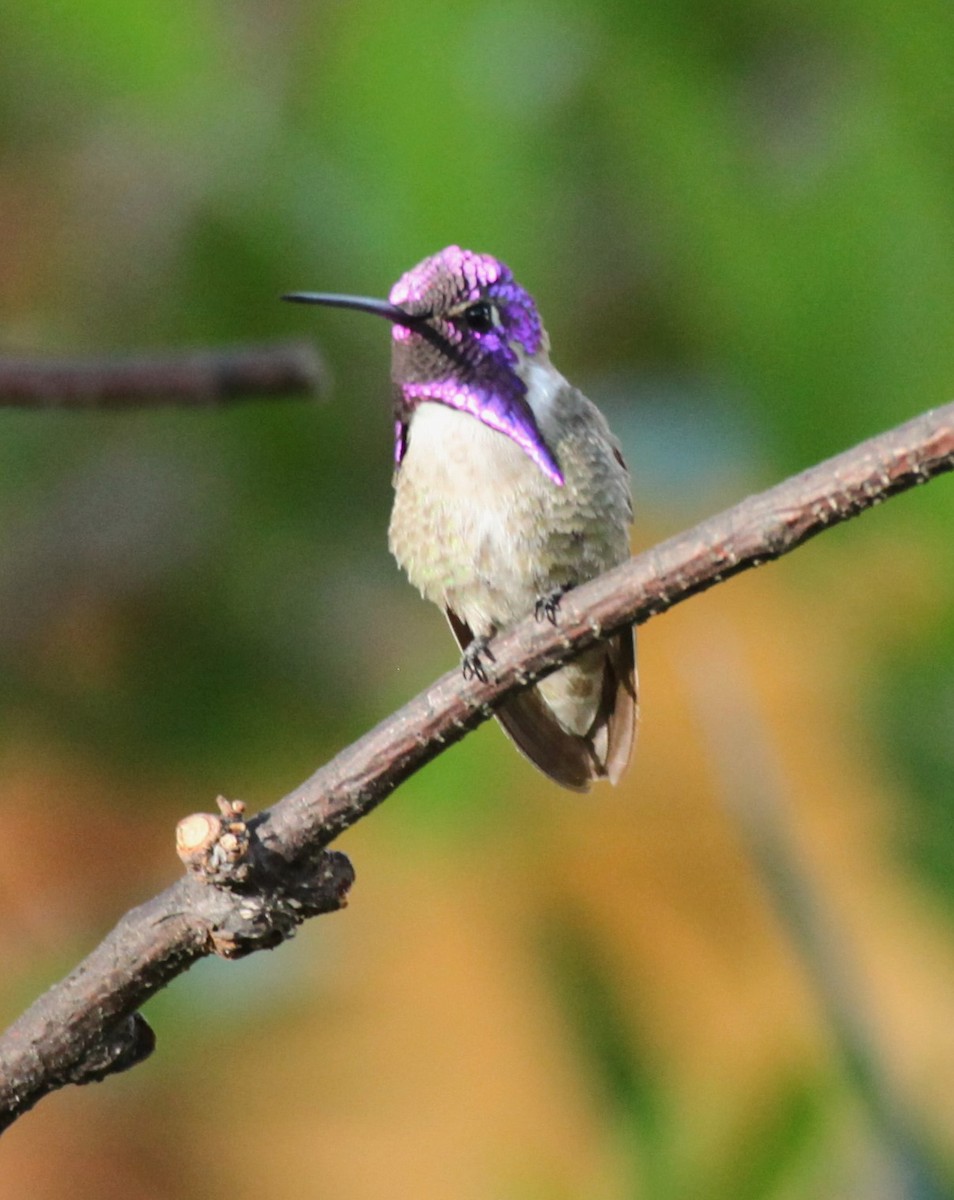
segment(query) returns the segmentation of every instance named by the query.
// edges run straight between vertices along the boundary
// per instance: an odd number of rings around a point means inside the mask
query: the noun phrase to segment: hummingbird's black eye
[[[487,333],[494,327],[494,314],[492,305],[486,301],[479,301],[466,308],[462,314],[465,323],[470,330],[477,333]]]

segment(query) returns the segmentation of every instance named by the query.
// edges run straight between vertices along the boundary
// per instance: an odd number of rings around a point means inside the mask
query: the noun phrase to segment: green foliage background
[[[405,268],[452,241],[501,256],[538,298],[560,368],[607,409],[633,468],[640,545],[951,396],[954,370],[954,106],[951,101],[954,11],[940,2],[633,4],[530,0],[479,5],[352,3],[5,0],[0,12],[0,354],[53,356],[247,342],[299,333],[317,337],[335,378],[327,403],[266,401],[222,411],[87,415],[0,412],[0,762],[48,758],[92,779],[107,822],[144,821],[159,845],[173,819],[223,789],[265,805],[454,661],[449,636],[400,579],[385,550],[391,456],[387,331],[355,315],[291,310],[276,297],[298,287],[383,294]],[[856,700],[896,802],[890,853],[916,895],[949,922],[954,902],[954,620],[951,525],[954,491],[943,481],[891,505],[786,566],[788,588],[850,613],[856,584],[839,553],[883,553],[883,581],[930,564],[904,638],[870,637]],[[818,1133],[842,1111],[829,1076],[778,1080],[777,1103],[714,1152],[725,1178],[709,1173],[705,1136],[665,1098],[665,1069],[621,1041],[591,951],[566,943],[553,996],[570,991],[583,1005],[581,1051],[605,1083],[628,1167],[599,1193],[540,1174],[503,1195],[797,1196],[850,1194],[818,1188],[843,1151]],[[528,776],[497,734],[484,730],[428,769],[380,814],[382,837],[397,852],[419,837],[434,855],[520,832],[521,791],[547,794],[533,821],[561,802]],[[157,850],[142,873],[122,880],[62,944],[22,959],[9,1015],[119,912],[175,869]],[[187,1041],[204,1037],[192,983],[162,998],[157,1013]],[[65,793],[36,800],[71,817],[83,853],[83,816]],[[950,1164],[949,1130],[922,1112],[925,1137]],[[171,1181],[144,1194],[191,1195]],[[230,979],[205,985],[225,1005]],[[320,959],[323,930],[307,943]]]

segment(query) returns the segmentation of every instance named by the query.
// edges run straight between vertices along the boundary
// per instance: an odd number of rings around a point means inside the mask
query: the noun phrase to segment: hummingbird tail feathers
[[[637,694],[634,633],[627,629],[596,649],[594,669],[600,673],[599,694],[594,716],[583,733],[568,730],[537,686],[509,700],[495,715],[500,725],[521,752],[541,771],[561,786],[576,791],[588,791],[593,781],[606,779],[614,784],[618,783],[629,761],[634,743],[637,712]],[[448,621],[463,652],[474,636],[468,625],[448,609]],[[562,672],[557,672],[548,680],[557,681]]]
[[[604,703],[601,707],[601,713],[606,715],[602,727],[605,731],[606,745],[602,759],[605,764],[605,776],[614,786],[619,782],[629,763],[635,742],[638,723],[638,677],[635,659],[635,630],[628,627],[608,643],[607,665],[604,676]]]

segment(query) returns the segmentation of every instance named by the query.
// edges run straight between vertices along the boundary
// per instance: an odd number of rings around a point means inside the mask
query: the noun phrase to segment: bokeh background
[[[401,271],[451,241],[502,256],[539,300],[559,366],[607,410],[633,468],[639,549],[954,392],[954,10],[939,0],[647,5],[526,0],[465,5],[224,0],[5,0],[0,11],[0,354],[56,357],[315,337],[336,380],[324,403],[273,400],[221,410],[82,415],[0,411],[0,1015],[6,1022],[90,948],[122,912],[176,877],[173,822],[224,792],[264,807],[456,661],[449,631],[401,578],[386,549],[391,463],[387,329],[356,314],[295,310],[275,298],[294,287],[384,294]],[[3,1139],[0,1196],[76,1200],[286,1197],[549,1200],[886,1198],[954,1195],[954,588],[951,483],[942,479],[650,623],[640,635],[644,714],[637,759],[623,786],[575,799],[539,778],[489,725],[428,767],[341,842],[358,870],[350,905],[278,951],[236,964],[203,963],[149,1005],[159,1052],[132,1074],[47,1098]]]

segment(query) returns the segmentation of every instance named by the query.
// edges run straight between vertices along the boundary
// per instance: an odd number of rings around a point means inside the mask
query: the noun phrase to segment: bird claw
[[[485,657],[492,662],[497,661],[489,648],[490,637],[482,636],[473,639],[464,652],[462,658],[462,673],[465,680],[477,679],[482,683],[488,682],[487,673],[481,658]]]
[[[536,620],[540,622],[546,620],[553,625],[557,625],[557,616],[562,598],[570,589],[572,585],[565,585],[538,599],[535,604],[534,613]]]

